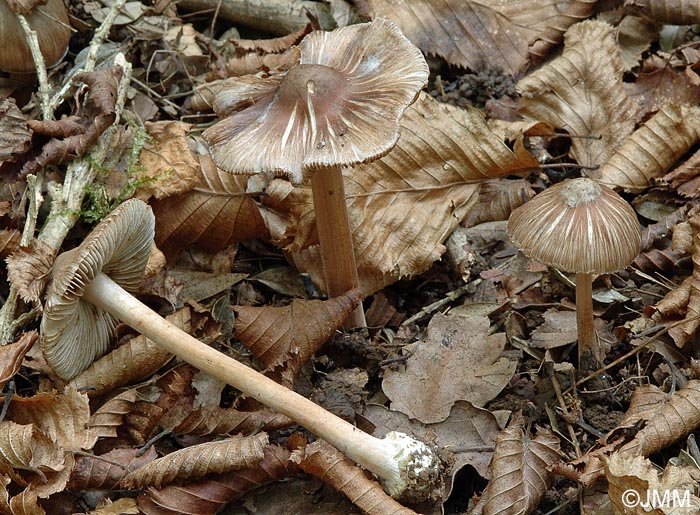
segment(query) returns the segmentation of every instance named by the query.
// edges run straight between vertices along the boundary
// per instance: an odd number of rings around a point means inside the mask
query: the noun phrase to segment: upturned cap
[[[393,22],[381,18],[368,23],[347,26],[330,32],[316,31],[306,36],[299,45],[300,62],[281,77],[274,77],[251,82],[250,78],[242,78],[240,86],[220,91],[213,105],[219,116],[229,116],[204,132],[213,159],[220,168],[233,173],[275,172],[288,175],[293,182],[302,182],[304,172],[334,166],[349,166],[378,159],[392,149],[399,137],[399,119],[427,81],[428,67],[422,54],[401,32]]]
[[[140,200],[132,199],[124,202],[102,220],[78,247],[62,254],[55,261],[41,325],[41,346],[47,362],[58,376],[64,379],[71,379],[86,368],[98,357],[107,352],[116,322],[112,316],[82,299],[84,291],[98,273],[102,272],[127,291],[135,292],[141,282],[154,238],[155,220],[150,207]]]
[[[514,245],[527,256],[546,265],[571,273],[610,273],[626,267],[638,256],[641,246],[641,230],[635,212],[625,200],[612,190],[588,178],[578,178],[555,184],[512,212],[507,225],[508,232]]]

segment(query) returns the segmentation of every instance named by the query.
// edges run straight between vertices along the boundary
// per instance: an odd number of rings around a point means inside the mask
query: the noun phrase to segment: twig
[[[50,109],[49,102],[50,89],[48,80],[48,76],[43,55],[40,49],[37,34],[30,26],[24,15],[16,14],[17,18],[25,33],[25,36],[30,49],[35,66],[39,83],[39,92],[42,115],[44,120],[49,120],[53,118],[52,110]]]

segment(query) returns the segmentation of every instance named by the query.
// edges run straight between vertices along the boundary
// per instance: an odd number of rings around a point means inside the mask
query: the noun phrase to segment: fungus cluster
[[[214,108],[223,119],[203,133],[213,159],[221,169],[233,173],[272,172],[288,176],[293,183],[311,181],[316,222],[324,271],[326,293],[330,297],[338,296],[359,285],[345,196],[342,168],[376,160],[391,150],[399,139],[399,120],[427,81],[428,68],[423,55],[391,21],[378,19],[370,23],[353,25],[330,32],[317,31],[310,34],[299,44],[300,61],[282,77],[250,82],[249,78],[242,79],[217,95]],[[351,327],[365,326],[361,305],[348,323]]]
[[[591,356],[599,362],[602,358],[595,333],[592,300],[592,275],[615,272],[628,266],[639,254],[641,246],[641,230],[635,212],[625,200],[612,190],[588,178],[579,178],[562,182],[552,186],[512,212],[508,222],[507,229],[513,243],[527,256],[537,261],[565,272],[575,273],[577,326],[578,332],[579,360],[589,351]]]

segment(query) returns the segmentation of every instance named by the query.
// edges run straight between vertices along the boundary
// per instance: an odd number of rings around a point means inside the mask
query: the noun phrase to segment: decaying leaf
[[[152,139],[147,141],[139,156],[140,180],[150,178],[137,193],[138,198],[145,200],[152,196],[158,200],[168,196],[186,193],[196,186],[200,176],[199,161],[190,150],[187,143],[187,135],[192,125],[177,121],[163,121],[161,122],[146,122],[146,130]]]
[[[447,418],[456,400],[467,400],[476,406],[482,406],[495,397],[511,379],[517,366],[517,360],[501,356],[506,342],[504,333],[488,334],[489,322],[487,317],[467,317],[436,314],[429,324],[425,338],[412,346],[404,370],[389,369],[385,372],[382,388],[391,401],[391,408],[402,412],[425,423],[439,422]]]
[[[650,186],[654,178],[661,177],[700,139],[700,108],[695,106],[675,105],[666,105],[648,121],[641,126],[620,145],[601,168],[593,173],[592,177],[612,188],[620,187],[628,191],[638,192]]]
[[[554,484],[554,476],[550,469],[551,465],[560,461],[559,439],[551,432],[542,430],[536,437],[531,439],[524,431],[525,421],[521,414],[516,414],[506,429],[502,430],[498,436],[491,466],[491,479],[482,497],[484,515],[527,515],[538,505],[546,492]]]
[[[612,503],[613,515],[696,515],[700,510],[700,499],[696,490],[700,480],[700,470],[686,466],[681,467],[670,464],[666,466],[661,475],[648,459],[640,456],[634,457],[625,457],[619,453],[613,453],[605,462],[605,475],[608,482],[608,495]],[[648,504],[649,509],[636,503]]]
[[[284,363],[291,369],[296,371],[311,358],[316,351],[342,326],[345,320],[360,302],[361,298],[358,290],[352,290],[343,295],[324,301],[295,299],[286,307],[271,307],[233,306],[236,316],[234,336],[240,340],[267,369]]]
[[[46,435],[32,424],[20,424],[7,420],[0,423],[0,470],[11,477],[16,477],[17,471],[22,470],[33,472],[45,479],[44,473],[50,471],[61,471],[65,466],[65,459],[63,451]]]
[[[85,389],[88,395],[95,396],[101,395],[109,392],[116,388],[130,384],[146,378],[153,374],[171,359],[172,355],[164,350],[154,342],[140,334],[96,361],[89,367],[70,381],[70,385],[77,390]],[[190,332],[190,308],[184,308],[166,317],[167,321],[186,332]]]
[[[118,85],[122,74],[122,67],[115,66],[97,71],[82,73],[75,76],[75,81],[81,81],[89,86],[90,93],[87,100],[85,110],[81,114],[85,128],[84,133],[71,136],[61,139],[54,138],[44,145],[40,154],[25,163],[20,173],[25,175],[30,173],[34,174],[48,165],[61,163],[76,157],[82,157],[88,149],[115,120],[115,106]]]
[[[483,182],[479,190],[477,205],[461,223],[466,227],[471,227],[485,222],[507,220],[512,211],[532,198],[535,194],[529,183],[523,179],[512,180],[508,179],[494,179]]]
[[[299,464],[300,468],[306,472],[319,478],[343,494],[366,515],[417,515],[414,511],[401,505],[386,493],[379,483],[367,478],[363,470],[326,442],[320,439],[315,442],[299,450],[293,452],[291,459]]]
[[[15,229],[0,229],[0,259],[4,259],[18,249],[20,243],[21,235],[19,231]]]
[[[24,357],[38,338],[37,331],[30,331],[23,334],[18,340],[13,343],[0,347],[0,389],[20,370]]]
[[[498,2],[486,2],[447,0],[436,4],[428,0],[368,0],[374,16],[386,18],[395,22],[412,42],[427,54],[439,55],[452,65],[479,70],[489,66],[498,67],[514,76],[525,68],[528,41],[520,26],[516,24],[497,10]]]
[[[266,433],[260,433],[249,437],[234,436],[224,440],[190,446],[162,457],[143,466],[128,475],[121,482],[128,488],[142,488],[146,486],[153,486],[159,489],[162,485],[178,481],[189,481],[201,478],[208,474],[219,473],[251,467],[264,458],[264,447],[268,442],[268,437]]]
[[[39,429],[58,445],[65,449],[91,449],[97,439],[96,435],[88,429],[90,410],[87,395],[70,388],[66,388],[63,393],[39,393],[30,397],[14,397],[7,413],[8,419],[20,424],[32,424]]]
[[[35,239],[30,246],[21,248],[7,258],[8,274],[10,282],[25,302],[39,304],[45,287],[51,273],[55,252],[48,244]]]
[[[27,120],[16,105],[14,98],[10,97],[0,100],[0,132],[3,136],[0,142],[0,164],[4,161],[10,160],[24,153],[28,150],[31,139],[31,131],[27,125]]]
[[[118,434],[118,429],[124,425],[126,415],[130,413],[134,408],[138,395],[136,391],[132,389],[120,393],[102,405],[94,412],[90,418],[90,429],[100,438],[115,438]]]
[[[260,431],[271,432],[295,425],[297,424],[287,417],[277,412],[267,410],[247,411],[242,411],[230,408],[223,408],[211,404],[195,409],[172,430],[177,434],[206,435],[219,435],[240,433],[245,434],[250,434]]]
[[[675,25],[690,25],[700,23],[700,6],[695,0],[625,0],[625,8],[631,12],[642,15],[666,24]]]
[[[236,242],[256,237],[265,238],[268,234],[255,201],[246,191],[247,177],[227,173],[218,169],[208,156],[200,156],[201,177],[197,186],[186,194],[167,197],[151,203],[156,219],[156,244],[170,260],[189,245],[197,244],[202,248],[210,250],[221,250]]]
[[[619,447],[612,444],[588,453],[580,462],[576,462],[575,465],[585,464],[577,479],[585,485],[591,485],[604,476],[604,458],[615,450],[624,458],[639,456],[649,456],[664,449],[676,441],[686,436],[700,427],[700,380],[691,380],[681,389],[666,398],[665,402],[645,408],[635,407],[640,413],[635,415],[634,421],[642,412],[647,423],[635,436],[632,440]]]
[[[578,163],[587,166],[596,166],[606,162],[627,135],[632,133],[637,117],[638,108],[627,96],[622,85],[622,66],[612,27],[604,22],[587,20],[571,27],[566,33],[564,50],[562,54],[523,79],[516,86],[522,97],[519,102],[519,109],[522,114],[532,119],[544,121],[555,127],[564,129],[572,136],[571,153]]]
[[[142,513],[138,508],[136,501],[131,498],[122,498],[116,500],[113,502],[109,502],[103,506],[89,512],[83,515],[138,515]],[[84,514],[76,514],[80,515]]]
[[[219,512],[224,505],[241,497],[248,492],[266,484],[288,477],[298,471],[298,466],[289,460],[290,451],[282,447],[274,445],[266,445],[264,449],[264,459],[250,468],[214,475],[199,482],[190,482],[182,486],[170,485],[160,490],[150,487],[139,495],[138,504],[145,513],[174,515],[182,512],[183,506],[188,506],[191,512],[200,515],[213,515]]]
[[[38,493],[33,487],[29,486],[17,495],[13,496],[10,500],[10,506],[12,515],[45,515],[45,511],[38,503]]]
[[[83,456],[76,459],[67,488],[73,491],[78,491],[92,489],[117,489],[121,480],[129,473],[155,460],[157,456],[155,447],[151,446],[144,452],[135,448],[119,448],[98,456],[93,457]]]

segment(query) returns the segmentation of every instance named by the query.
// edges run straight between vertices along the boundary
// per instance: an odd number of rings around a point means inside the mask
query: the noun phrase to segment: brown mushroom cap
[[[626,267],[638,256],[641,245],[641,229],[635,213],[629,204],[612,190],[590,179],[580,178],[562,182],[552,186],[512,212],[508,222],[507,229],[513,243],[527,256],[549,266],[571,273],[610,273]]]
[[[369,23],[347,26],[330,32],[316,31],[306,36],[299,46],[301,54],[300,63],[288,71],[281,80],[274,78],[261,82],[255,93],[255,102],[248,106],[241,94],[251,93],[250,79],[241,87],[218,95],[214,107],[220,115],[231,115],[204,132],[214,161],[224,170],[235,173],[270,171],[289,175],[293,182],[302,182],[303,171],[336,166],[348,166],[377,159],[387,153],[399,138],[399,119],[427,81],[428,68],[422,54],[401,32],[396,25],[383,18]]]
[[[62,0],[49,0],[43,5],[36,5],[26,16],[27,21],[32,29],[37,32],[39,46],[47,67],[57,64],[66,53],[71,35],[71,31],[67,11]],[[9,72],[32,72],[36,69],[23,29],[6,0],[0,0],[0,69]]]
[[[86,238],[80,246],[59,256],[55,262],[41,325],[41,345],[47,362],[60,378],[71,379],[87,367],[99,356],[106,352],[116,323],[111,315],[81,299],[86,287],[99,272],[103,272],[124,289],[131,292],[136,291],[142,279],[154,237],[155,220],[150,208],[140,200],[132,199],[123,203],[103,219]]]

